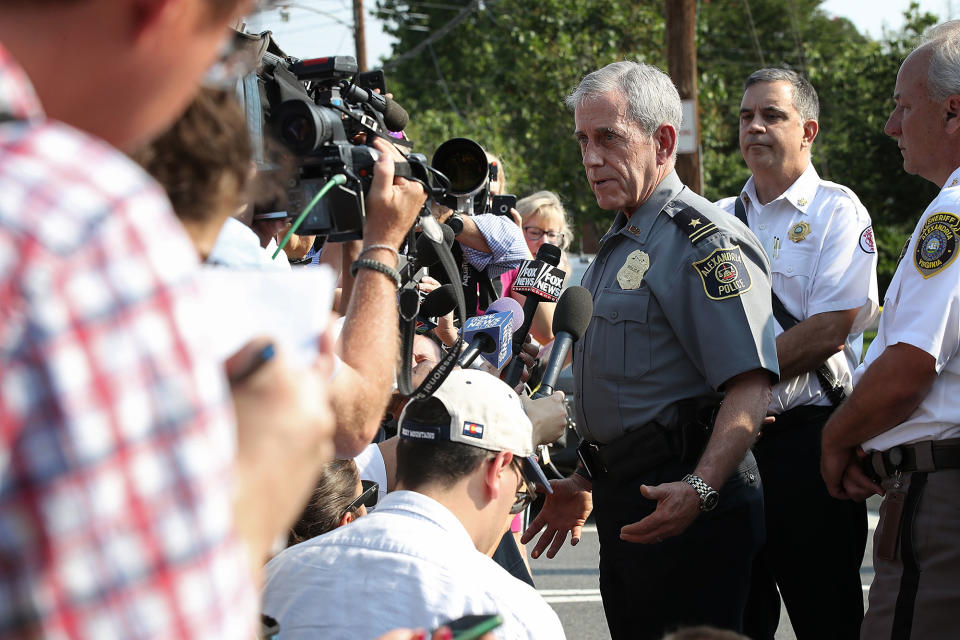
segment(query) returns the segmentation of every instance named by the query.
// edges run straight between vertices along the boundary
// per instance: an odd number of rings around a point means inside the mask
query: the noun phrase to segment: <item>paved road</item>
[[[568,640],[609,640],[610,636],[605,622],[599,590],[598,558],[599,544],[595,526],[591,523],[586,526],[580,543],[575,547],[564,546],[555,559],[549,560],[544,556],[531,562],[534,577],[538,590],[556,611],[564,627]],[[873,532],[876,527],[879,498],[875,496],[868,502],[869,534],[864,562],[861,568],[861,580],[864,587],[864,601],[866,606],[867,590],[873,576],[871,553]],[[782,608],[780,625],[775,640],[796,640],[786,612]],[[533,548],[535,540],[528,545],[528,550]]]

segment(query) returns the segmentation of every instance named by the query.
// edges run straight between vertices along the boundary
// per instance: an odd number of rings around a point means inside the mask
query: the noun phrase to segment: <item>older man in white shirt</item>
[[[498,379],[478,370],[455,370],[432,397],[410,403],[400,417],[400,440],[397,450],[397,489],[382,500],[372,515],[286,550],[268,564],[263,611],[278,620],[284,639],[373,637],[397,626],[435,628],[444,622],[472,614],[500,614],[504,623],[496,632],[498,638],[563,639],[565,634],[555,613],[533,588],[510,575],[487,556],[505,532],[511,515],[522,509],[533,496],[532,480],[549,486],[533,459],[533,430],[516,393]]]

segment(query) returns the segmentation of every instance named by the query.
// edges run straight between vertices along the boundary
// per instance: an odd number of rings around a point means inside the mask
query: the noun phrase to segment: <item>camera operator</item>
[[[521,261],[530,257],[522,232],[510,216],[484,212],[476,215],[456,214],[462,225],[462,230],[456,236],[457,257],[463,271],[463,283],[468,315],[474,315],[477,310],[485,309],[495,296],[490,280],[519,267]],[[490,174],[485,203],[494,195],[501,195],[505,188],[505,176],[500,163],[487,153]],[[433,209],[435,217],[442,223],[448,222],[455,213],[452,209],[435,203]]]
[[[233,424],[223,369],[188,318],[197,305],[195,253],[157,185],[117,149],[132,149],[157,135],[181,113],[224,43],[225,28],[252,6],[246,1],[170,0],[41,1],[0,5],[0,170],[0,318],[0,411],[4,444],[0,476],[0,528],[6,532],[0,556],[0,636],[9,637],[237,638],[251,635],[256,597],[251,573],[274,530],[283,526],[269,517],[288,509],[295,496],[273,490],[311,473],[329,453],[330,416],[322,392],[300,394],[301,385],[316,383],[291,377],[270,343],[253,342],[228,361],[238,424]],[[308,377],[329,375],[329,356]]]

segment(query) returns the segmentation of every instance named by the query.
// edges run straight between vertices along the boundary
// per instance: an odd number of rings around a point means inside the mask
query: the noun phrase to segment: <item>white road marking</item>
[[[566,603],[575,603],[602,602],[602,600],[599,589],[544,589],[538,591],[547,603],[555,604]]]

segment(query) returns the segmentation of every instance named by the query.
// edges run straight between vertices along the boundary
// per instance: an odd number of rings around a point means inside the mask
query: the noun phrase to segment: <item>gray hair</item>
[[[778,68],[766,68],[755,71],[746,79],[744,86],[744,91],[756,83],[788,82],[792,87],[793,105],[803,121],[819,119],[819,100],[815,89],[807,79],[793,70]]]
[[[626,98],[629,116],[637,122],[646,135],[652,136],[662,124],[670,124],[679,132],[682,120],[681,102],[677,89],[669,77],[656,66],[628,61],[623,61],[610,64],[585,76],[578,85],[564,101],[571,112],[588,100],[597,98],[613,91],[618,91]]]
[[[929,97],[934,101],[941,102],[951,95],[960,94],[960,20],[952,20],[931,27],[926,30],[914,52],[928,46],[932,51],[927,79]]]

